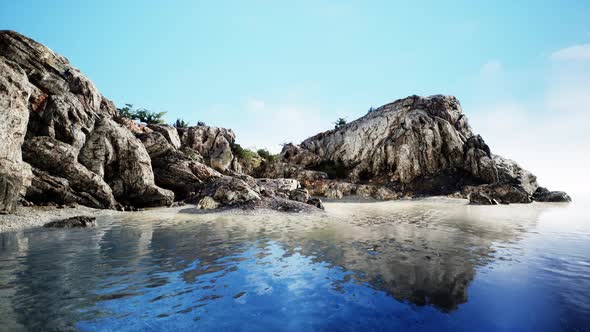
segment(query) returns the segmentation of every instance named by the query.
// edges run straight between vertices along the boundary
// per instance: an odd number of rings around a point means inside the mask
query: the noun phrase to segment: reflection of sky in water
[[[564,208],[554,205],[480,207],[466,206],[449,201],[424,201],[371,204],[328,203],[329,215],[324,217],[273,214],[249,215],[195,215],[186,210],[171,209],[104,220],[97,228],[88,230],[37,230],[0,234],[0,330],[34,329],[53,330],[81,329],[86,330],[285,330],[292,331],[319,330],[544,331],[573,330],[588,331],[590,326],[590,230],[586,208],[574,205]]]

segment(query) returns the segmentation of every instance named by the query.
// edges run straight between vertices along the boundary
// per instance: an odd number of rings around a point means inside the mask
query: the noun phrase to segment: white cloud
[[[482,96],[475,105],[465,110],[476,133],[481,134],[489,145],[493,152],[515,160],[538,176],[539,184],[554,190],[564,190],[574,193],[584,193],[588,191],[587,185],[590,181],[587,170],[590,166],[590,136],[587,132],[590,121],[590,64],[584,62],[574,63],[554,64],[545,68],[541,68],[544,85],[534,98],[508,97],[495,94],[489,90],[481,91]],[[510,84],[501,80],[495,84]]]
[[[550,57],[554,60],[590,60],[590,44],[580,44],[578,45],[574,45],[554,52]]]
[[[298,143],[308,137],[316,134],[327,129],[329,125],[329,121],[322,121],[319,107],[304,103],[294,101],[273,103],[257,98],[249,98],[246,102],[245,107],[250,113],[243,121],[240,126],[235,129],[238,140],[241,145],[248,148],[265,148],[274,153],[280,152],[282,143],[291,142]]]

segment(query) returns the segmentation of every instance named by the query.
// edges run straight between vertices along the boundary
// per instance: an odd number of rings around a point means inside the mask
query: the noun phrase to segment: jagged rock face
[[[495,173],[492,169],[491,156],[482,144],[467,144],[473,135],[457,99],[453,97],[443,96],[434,96],[426,98],[412,96],[381,107],[359,119],[348,124],[337,130],[328,131],[310,138],[301,143],[301,147],[317,155],[322,159],[341,164],[350,170],[349,176],[354,182],[361,177],[387,175],[390,180],[408,184],[420,176],[435,174],[447,169],[464,168],[477,171],[475,175],[492,181]]]
[[[466,187],[487,184],[496,186],[483,188],[503,202],[528,202],[538,186],[534,175],[520,167],[516,162],[493,154],[481,136],[473,133],[457,99],[451,96],[436,95],[429,97],[412,96],[383,106],[340,128],[321,133],[305,140],[298,146],[289,144],[284,147],[280,161],[265,167],[261,175],[269,177],[292,176],[300,180],[310,193],[332,197],[358,193],[368,196],[389,199],[404,196],[448,194]],[[316,179],[309,178],[323,173],[302,173],[322,170],[339,181],[329,181],[320,177]]]
[[[143,145],[127,128],[112,120],[118,113],[113,104],[102,96],[92,82],[71,65],[68,60],[40,44],[15,32],[9,31],[0,31],[0,67],[2,71],[2,82],[7,78],[12,86],[0,89],[9,91],[1,95],[0,112],[10,120],[9,132],[0,126],[0,136],[10,136],[9,153],[1,150],[0,158],[9,155],[12,164],[18,164],[20,146],[26,133],[26,161],[33,163],[37,170],[46,172],[47,176],[36,180],[37,186],[30,191],[36,197],[50,197],[49,192],[43,193],[44,189],[61,192],[71,200],[71,194],[78,197],[88,194],[101,206],[111,208],[115,206],[114,197],[123,203],[141,206],[166,205],[173,201],[173,193],[156,186],[151,168],[151,161]],[[24,192],[28,184],[25,177],[2,176],[0,182],[0,192],[3,187],[14,186],[17,192]],[[9,168],[0,164],[0,173]],[[58,151],[63,152],[63,156],[50,155]],[[0,201],[15,201],[13,197]],[[69,163],[59,166],[54,163]]]
[[[40,136],[25,140],[22,148],[24,160],[37,169],[42,170],[56,177],[65,179],[71,188],[81,196],[89,196],[89,200],[96,203],[88,205],[100,208],[116,208],[116,202],[112,190],[100,175],[91,171],[83,165],[78,162],[78,155],[76,149],[70,145],[48,136]],[[42,186],[36,186],[34,189],[38,191],[42,190]]]
[[[140,206],[166,206],[172,204],[174,197],[173,192],[161,188],[155,185],[154,175],[152,170],[151,159],[143,144],[132,133],[109,118],[104,117],[97,121],[95,128],[88,137],[79,157],[80,162],[95,173],[103,177],[110,186],[117,200],[127,205]]]
[[[235,134],[230,130],[223,128],[204,126],[198,126],[180,130],[182,146],[190,148],[198,152],[205,160],[210,167],[222,172],[230,169],[234,157],[231,150],[231,146],[235,141]]]
[[[31,87],[23,70],[16,64],[5,59],[0,53],[0,143],[0,186],[0,212],[12,212],[15,207],[21,193],[29,181],[30,175],[30,168],[22,160],[21,148],[28,121],[28,103]]]

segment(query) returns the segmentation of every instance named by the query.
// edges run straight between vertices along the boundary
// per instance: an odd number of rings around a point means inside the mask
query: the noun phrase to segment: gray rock
[[[474,192],[468,195],[468,197],[470,204],[483,205],[498,205],[498,202],[494,199],[493,199],[485,193],[479,192]]]
[[[325,209],[323,204],[321,200],[322,199],[316,198],[310,198],[307,202],[308,205],[311,205],[316,207],[322,210],[324,210]]]
[[[298,188],[300,189],[295,189],[290,192],[289,197],[292,200],[300,202],[307,203],[310,197],[309,194],[307,190],[303,188]]]
[[[563,191],[550,191],[546,188],[540,187],[533,193],[533,200],[541,202],[571,202],[571,197]]]
[[[89,227],[96,226],[96,218],[87,216],[77,216],[65,219],[51,222],[44,224],[43,227],[50,228],[70,228],[85,227]]]
[[[300,184],[297,180],[293,179],[286,179],[282,178],[274,179],[264,178],[260,178],[255,180],[260,189],[266,196],[280,195],[284,197],[288,197],[293,190],[300,188]]]
[[[210,180],[195,193],[191,197],[187,198],[187,202],[192,203],[198,203],[203,198],[208,196],[212,198],[223,206],[232,206],[242,205],[249,202],[261,200],[260,195],[252,187],[242,180],[234,177],[226,176],[221,176],[223,177],[214,178]]]
[[[150,125],[149,128],[163,135],[165,138],[174,149],[178,149],[181,147],[181,143],[179,135],[177,130],[175,127],[168,125]]]
[[[234,157],[230,147],[235,141],[235,134],[230,130],[223,128],[204,126],[196,126],[180,130],[182,146],[190,148],[198,152],[204,159],[207,165],[219,171],[225,171],[229,169]]]
[[[19,164],[18,156],[20,152],[18,148],[26,135],[27,147],[22,148],[28,154],[27,159],[38,169],[53,177],[51,181],[37,181],[38,186],[31,192],[46,198],[51,195],[39,191],[44,189],[54,192],[61,192],[58,198],[71,197],[67,193],[80,197],[88,195],[103,207],[112,209],[116,204],[113,197],[127,205],[148,206],[171,204],[174,194],[155,185],[149,156],[143,145],[126,126],[114,121],[119,119],[115,105],[100,94],[94,84],[64,58],[42,45],[13,31],[0,31],[0,66],[2,81],[0,91],[9,91],[10,99],[2,97],[0,103],[0,113],[7,113],[11,129],[7,132],[0,124],[0,138],[6,137],[9,144],[11,168],[0,163],[0,190],[10,187],[11,197],[6,199],[0,193],[0,202],[10,201],[13,206],[15,193],[24,192],[33,176],[26,164]],[[67,179],[68,186],[57,185],[56,178]],[[14,169],[14,165],[18,166],[20,174],[5,170]],[[0,149],[0,160],[4,160],[5,152]],[[19,99],[15,94],[18,89],[22,90]],[[11,86],[5,84],[4,77],[10,82]],[[63,156],[50,155],[63,152]]]
[[[491,150],[482,137],[473,133],[457,99],[451,96],[436,95],[428,97],[411,96],[383,106],[364,116],[337,129],[327,131],[306,139],[298,146],[286,144],[281,154],[281,160],[265,166],[261,175],[267,177],[291,177],[300,180],[303,187],[307,188],[311,194],[329,197],[339,197],[338,190],[344,196],[355,193],[382,199],[389,199],[406,196],[442,195],[462,191],[465,187],[486,184],[495,186],[489,188],[495,197],[503,202],[523,203],[531,201],[530,197],[538,186],[535,176],[521,167],[514,161],[492,154]],[[319,177],[314,179],[302,171],[320,172],[314,175],[327,174],[331,180],[346,184],[338,185]]]
[[[21,195],[29,184],[31,175],[30,167],[24,163],[22,159],[21,148],[24,138],[28,121],[28,103],[31,87],[23,70],[16,64],[3,57],[3,52],[0,52],[0,143],[0,186],[0,212],[12,212]]]
[[[54,179],[57,177],[67,180],[67,188],[70,188],[82,195],[90,196],[92,201],[96,202],[100,208],[116,208],[116,203],[110,186],[105,182],[101,176],[89,170],[77,161],[77,152],[74,147],[62,142],[48,136],[41,136],[31,138],[26,140],[22,147],[23,159],[36,168],[52,175]],[[47,197],[52,192],[48,190],[47,192],[39,193],[36,195],[43,195]],[[46,188],[42,186],[35,186],[37,192]]]

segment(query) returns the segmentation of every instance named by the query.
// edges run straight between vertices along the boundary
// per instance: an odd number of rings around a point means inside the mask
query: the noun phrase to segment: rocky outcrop
[[[64,219],[47,223],[42,227],[51,228],[68,228],[89,227],[96,226],[96,217],[80,216],[76,216],[70,218]]]
[[[533,198],[535,201],[546,202],[570,202],[571,200],[569,195],[562,191],[550,191],[546,188],[540,187],[533,193]]]
[[[513,161],[494,154],[481,136],[474,134],[456,97],[438,95],[429,97],[411,96],[383,106],[340,128],[321,133],[305,140],[298,146],[287,144],[282,151],[280,161],[265,166],[260,175],[267,177],[280,177],[291,176],[298,179],[311,194],[335,198],[352,194],[390,199],[406,196],[443,195],[459,192],[465,197],[478,189],[503,203],[531,203],[535,191],[538,187],[536,177]]]
[[[0,192],[10,192],[12,197],[0,194],[2,208],[12,206],[19,193],[31,193],[30,200],[46,199],[59,192],[57,200],[76,200],[92,206],[112,208],[119,203],[138,206],[158,206],[172,203],[173,193],[156,186],[151,168],[151,161],[142,143],[125,127],[114,121],[117,115],[115,106],[100,94],[94,84],[64,58],[42,45],[13,31],[0,31],[0,53],[1,87],[0,112],[10,121],[0,124],[0,135],[8,144],[0,147]],[[31,190],[25,190],[31,183],[32,174],[29,169],[27,182],[27,166],[20,161],[21,145],[24,141],[25,160],[36,168],[35,185]]]
[[[231,150],[231,146],[235,141],[235,135],[232,130],[217,127],[201,126],[196,126],[179,130],[180,134],[180,138],[183,146],[190,148],[199,153],[210,167],[222,172],[230,169],[234,156]]]
[[[17,64],[2,57],[0,52],[0,143],[0,188],[0,213],[13,211],[20,196],[30,181],[30,168],[22,160],[21,148],[24,138],[28,121],[28,103],[31,87],[23,70]]]

